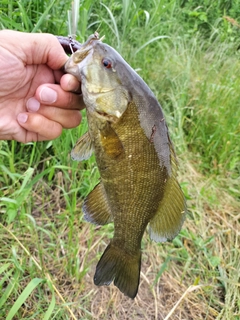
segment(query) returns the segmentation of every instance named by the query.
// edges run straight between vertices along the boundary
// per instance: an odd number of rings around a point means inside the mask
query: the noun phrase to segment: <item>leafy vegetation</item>
[[[98,288],[91,283],[95,265],[112,234],[112,225],[97,228],[82,220],[81,202],[98,180],[98,173],[93,159],[78,164],[70,159],[69,152],[79,136],[87,130],[86,117],[77,129],[64,131],[56,141],[22,144],[0,140],[0,319],[8,319],[172,319],[240,319],[239,272],[240,268],[239,235],[240,209],[239,203],[240,145],[239,141],[240,129],[240,87],[239,38],[240,26],[239,15],[240,1],[211,1],[157,0],[148,1],[138,0],[84,1],[80,2],[77,39],[82,42],[96,30],[105,35],[105,41],[116,48],[147,82],[162,104],[179,158],[180,168],[179,179],[188,200],[189,214],[181,232],[171,244],[151,244],[146,234],[143,243],[143,261],[139,294],[134,302],[122,296],[114,286]],[[68,11],[71,7],[71,0],[59,1],[30,0],[8,1],[2,0],[0,7],[0,27],[30,32],[47,32],[59,35],[68,35]]]

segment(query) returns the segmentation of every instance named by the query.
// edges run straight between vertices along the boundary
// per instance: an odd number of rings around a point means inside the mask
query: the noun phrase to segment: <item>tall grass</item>
[[[70,160],[69,152],[76,141],[88,128],[84,114],[82,124],[76,129],[64,131],[58,139],[48,142],[22,144],[0,140],[0,319],[127,319],[131,318],[158,319],[238,319],[240,315],[239,274],[239,183],[240,163],[239,125],[240,111],[238,33],[237,25],[225,20],[222,15],[237,16],[235,4],[224,7],[223,1],[213,2],[205,1],[200,9],[194,1],[168,1],[164,0],[144,1],[80,1],[79,16],[79,27],[76,34],[78,40],[83,41],[96,30],[105,37],[107,43],[114,46],[145,80],[158,98],[164,109],[172,138],[179,156],[181,184],[188,200],[189,216],[179,236],[171,244],[161,245],[150,243],[146,235],[143,242],[143,263],[139,295],[135,302],[127,300],[114,288],[96,288],[92,282],[94,267],[106,243],[106,238],[112,236],[113,225],[96,228],[82,221],[81,204],[83,199],[95,185],[99,178],[94,159],[80,163]],[[30,32],[48,32],[58,35],[68,35],[68,12],[71,8],[71,1],[8,1],[2,0],[0,7],[0,27]]]

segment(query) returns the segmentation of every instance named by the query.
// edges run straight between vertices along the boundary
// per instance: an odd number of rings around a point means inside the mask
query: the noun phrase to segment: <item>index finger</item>
[[[69,109],[76,109],[81,110],[86,107],[85,106],[82,95],[76,93],[64,91],[61,86],[56,84],[42,84],[44,85],[40,85],[36,91],[35,97],[40,103],[44,105],[55,106],[60,108]]]
[[[63,90],[67,91],[76,92],[81,92],[81,84],[77,78],[70,74],[65,74],[61,77],[60,82],[60,84]]]

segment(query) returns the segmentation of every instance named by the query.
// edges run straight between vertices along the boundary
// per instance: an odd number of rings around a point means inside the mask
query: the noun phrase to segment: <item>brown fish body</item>
[[[142,236],[147,225],[156,212],[164,193],[164,183],[167,179],[167,173],[165,168],[159,166],[159,160],[153,144],[146,136],[139,123],[136,104],[130,103],[127,109],[120,120],[115,124],[106,123],[116,134],[122,145],[122,150],[118,153],[117,149],[114,154],[106,133],[106,144],[103,146],[104,138],[104,130],[96,132],[96,125],[93,125],[94,129],[90,129],[91,135],[95,136],[95,155],[101,178],[101,181],[108,196],[108,202],[111,209],[114,225],[114,237],[112,242],[117,244],[127,252],[134,254],[140,249]],[[91,116],[88,116],[89,129],[95,121],[90,119]]]
[[[116,286],[129,297],[134,298],[137,293],[139,281],[141,260],[141,241],[146,227],[150,222],[150,237],[157,241],[164,241],[174,238],[179,231],[183,222],[185,213],[185,200],[176,178],[177,169],[175,156],[161,108],[153,94],[145,83],[121,57],[114,49],[92,37],[84,44],[82,49],[75,53],[66,65],[66,71],[77,76],[82,83],[82,91],[87,110],[89,133],[79,140],[72,153],[73,157],[80,160],[85,159],[94,151],[101,178],[100,182],[84,201],[83,211],[87,220],[96,224],[102,225],[114,221],[114,236],[97,265],[94,281],[97,285],[109,284],[113,281]]]

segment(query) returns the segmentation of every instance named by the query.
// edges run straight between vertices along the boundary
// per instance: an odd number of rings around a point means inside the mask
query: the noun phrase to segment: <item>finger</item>
[[[85,106],[82,95],[71,93],[73,92],[67,92],[62,89],[60,85],[52,84],[45,84],[38,87],[34,98],[30,98],[27,102],[27,109],[30,111],[37,111],[36,108],[36,103],[33,99],[37,100],[40,103],[44,105],[50,105],[55,106],[60,108],[71,109],[76,109],[80,110],[84,108]],[[40,106],[39,104],[38,109]],[[34,105],[35,102],[35,107]]]
[[[75,110],[63,109],[57,107],[47,106],[41,105],[37,113],[50,120],[60,123],[63,128],[67,128],[68,129],[76,127],[80,124],[82,118],[81,114],[79,110]]]
[[[66,91],[77,92],[81,92],[81,84],[77,78],[72,75],[68,74],[66,74],[62,76],[60,82],[62,89]]]
[[[62,127],[60,123],[50,120],[41,115],[37,113],[20,113],[17,117],[17,119],[20,125],[26,130],[27,134],[27,135],[24,140],[25,142],[36,141],[51,140],[56,138],[60,135],[62,131]]]

